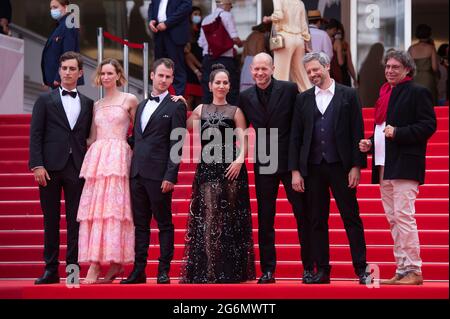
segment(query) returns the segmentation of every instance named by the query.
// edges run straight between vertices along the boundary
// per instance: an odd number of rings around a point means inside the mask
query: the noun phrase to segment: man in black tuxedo
[[[329,244],[328,223],[330,203],[330,187],[340,212],[349,241],[354,269],[359,278],[361,284],[365,284],[369,278],[366,272],[366,248],[363,225],[359,213],[359,209],[356,196],[356,188],[359,183],[360,175],[360,168],[366,167],[366,156],[360,152],[358,144],[363,135],[363,121],[360,103],[355,90],[338,84],[329,76],[330,60],[324,52],[306,54],[303,60],[308,76],[314,87],[298,95],[293,116],[289,154],[289,168],[292,172],[292,184],[295,191],[305,192],[307,210],[311,220],[311,240],[313,247],[313,256],[317,271],[310,283],[330,283]]]
[[[181,148],[186,126],[186,107],[182,102],[173,102],[167,88],[172,84],[174,75],[174,62],[166,57],[155,61],[151,75],[153,82],[153,87],[150,98],[142,102],[138,106],[135,119],[133,138],[133,153],[130,176],[131,196],[135,229],[135,261],[133,270],[127,279],[121,281],[122,284],[146,283],[146,275],[145,271],[150,240],[150,223],[152,216],[156,219],[159,230],[160,256],[157,279],[157,283],[163,284],[170,283],[169,275],[170,265],[174,251],[174,226],[172,222],[171,208],[172,194],[177,178],[181,156]]]
[[[184,93],[187,76],[185,63],[184,48],[189,40],[191,27],[189,23],[190,15],[192,8],[192,0],[153,0],[150,5],[148,10],[149,26],[150,30],[154,32],[155,50],[155,59],[159,59],[165,57],[172,59],[175,63],[174,88],[177,95],[183,95]]]
[[[44,275],[35,281],[35,284],[59,283],[58,262],[60,240],[59,233],[61,190],[64,190],[67,227],[67,244],[66,265],[78,265],[78,237],[79,225],[76,220],[79,202],[84,182],[79,176],[80,170],[87,147],[86,140],[89,135],[92,118],[93,101],[77,91],[77,80],[83,75],[83,62],[81,56],[77,53],[69,51],[63,54],[60,59],[59,73],[61,80],[61,86],[49,93],[42,94],[35,103],[31,119],[29,168],[33,171],[34,177],[39,185],[41,207],[44,215],[44,260],[46,265]]]
[[[303,195],[293,190],[291,183],[291,174],[288,168],[288,155],[290,132],[290,126],[296,97],[298,92],[296,83],[275,80],[272,76],[274,69],[272,57],[265,53],[260,53],[254,57],[251,67],[252,76],[257,84],[240,93],[238,106],[243,110],[248,122],[256,129],[256,159],[254,167],[257,200],[258,204],[258,237],[262,275],[258,283],[275,283],[274,273],[276,266],[275,236],[274,223],[276,211],[276,202],[280,181],[283,183],[287,197],[292,207],[297,223],[298,234],[301,245],[301,255],[304,268],[303,281],[312,279],[312,261],[310,257],[309,224],[304,215]],[[269,157],[264,156],[268,153]]]

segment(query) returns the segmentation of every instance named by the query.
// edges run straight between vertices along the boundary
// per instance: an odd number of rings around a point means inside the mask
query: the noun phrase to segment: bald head
[[[272,67],[273,65],[273,58],[268,54],[264,52],[261,52],[254,56],[254,58],[252,64],[255,63],[260,62],[267,63],[268,66]]]
[[[256,85],[261,89],[267,88],[270,84],[274,70],[273,61],[272,57],[266,53],[260,53],[255,55],[252,62],[251,67],[251,73]]]

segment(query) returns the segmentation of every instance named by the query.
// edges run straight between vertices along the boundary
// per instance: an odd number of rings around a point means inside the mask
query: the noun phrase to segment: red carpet
[[[68,288],[63,284],[44,286],[36,286],[30,281],[0,281],[0,298],[5,299],[9,298],[20,299],[90,299],[245,299],[325,299],[449,299],[448,283],[426,283],[422,286],[407,287],[395,286],[379,286],[379,288],[370,288],[351,281],[336,281],[329,285],[305,285],[295,281],[279,281],[273,285],[258,285],[253,282],[242,284],[227,284],[220,285],[216,284],[200,285],[194,284],[190,285],[182,284],[157,285],[154,280],[149,280],[147,284],[123,286],[118,284],[81,286],[77,288]]]
[[[30,115],[0,115],[0,298],[127,298],[136,299],[143,298],[164,299],[168,298],[193,299],[257,299],[261,298],[280,299],[344,298],[349,299],[411,299],[448,298],[449,262],[449,178],[448,107],[435,107],[439,128],[428,143],[426,164],[427,162],[426,184],[421,187],[416,206],[416,214],[421,245],[425,283],[422,287],[385,287],[369,289],[356,283],[353,271],[348,243],[340,217],[333,199],[331,204],[330,227],[330,249],[332,268],[332,285],[302,285],[299,280],[303,271],[300,261],[300,248],[295,228],[295,222],[283,188],[281,185],[275,222],[278,265],[276,275],[279,280],[275,285],[262,286],[251,283],[236,285],[176,285],[184,249],[184,235],[192,181],[196,164],[186,163],[181,164],[178,184],[174,193],[173,209],[175,229],[175,255],[171,270],[173,285],[155,287],[154,281],[159,251],[157,230],[153,229],[149,251],[148,284],[135,286],[101,285],[69,289],[62,284],[43,287],[34,286],[31,280],[42,274],[43,222],[37,186],[27,168]],[[382,208],[378,185],[370,185],[370,169],[362,170],[361,184],[358,189],[358,198],[366,235],[368,262],[379,267],[381,279],[391,277],[395,269],[390,231]],[[248,164],[255,243],[257,241],[257,221],[253,166]],[[373,109],[363,109],[366,135],[370,134],[373,127]],[[60,257],[65,255],[66,248],[65,215],[61,219],[61,248]],[[81,276],[85,275],[88,267],[83,265]],[[254,251],[260,256],[257,244]],[[59,273],[64,273],[63,262]],[[127,273],[132,269],[130,264],[126,269]],[[193,147],[186,149],[192,154]],[[259,261],[257,267],[259,276]]]

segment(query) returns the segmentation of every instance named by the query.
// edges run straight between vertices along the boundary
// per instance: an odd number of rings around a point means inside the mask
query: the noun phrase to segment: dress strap
[[[125,97],[122,103],[121,102],[121,106],[123,106],[128,97],[128,95],[129,94],[125,93]]]

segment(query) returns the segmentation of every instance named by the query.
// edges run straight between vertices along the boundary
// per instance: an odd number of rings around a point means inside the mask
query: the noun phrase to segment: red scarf
[[[392,91],[392,90],[395,86],[391,86],[390,84],[386,82],[380,89],[379,97],[375,104],[375,124],[380,125],[384,122],[386,121],[386,117],[388,105]],[[403,80],[399,82],[396,86],[398,85],[412,80],[412,77],[406,76]]]

